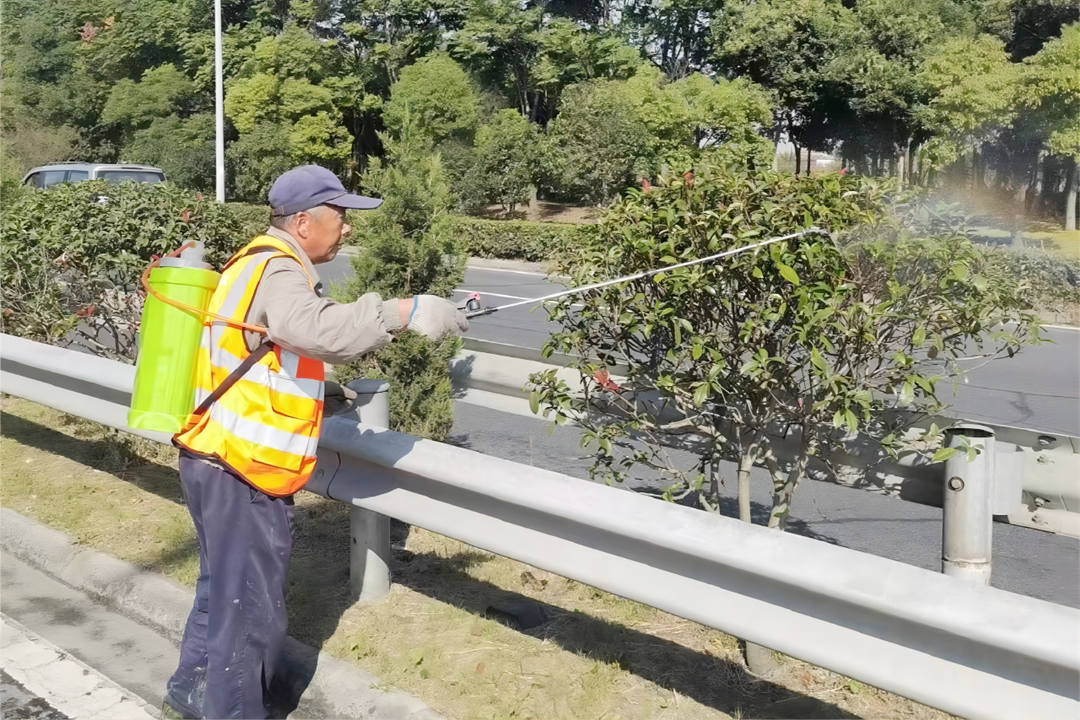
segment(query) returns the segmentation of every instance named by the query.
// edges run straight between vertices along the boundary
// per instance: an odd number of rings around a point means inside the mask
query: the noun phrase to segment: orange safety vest
[[[223,463],[255,487],[273,496],[289,496],[304,486],[314,470],[321,425],[324,394],[324,363],[294,353],[275,344],[203,413],[193,412],[172,441],[179,447]],[[256,238],[229,261],[208,307],[210,311],[243,323],[268,261],[282,256],[301,262],[294,250],[281,240],[265,234]],[[196,408],[250,355],[242,328],[207,317],[196,364]]]

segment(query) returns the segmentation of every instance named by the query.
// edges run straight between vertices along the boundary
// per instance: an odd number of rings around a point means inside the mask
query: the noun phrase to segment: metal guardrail
[[[961,716],[995,718],[1064,718],[1080,714],[1080,610],[965,582],[898,562],[675,505],[549,471],[335,417],[326,420],[320,451],[320,468],[309,489],[350,504],[362,511],[399,519],[701,623]],[[123,430],[134,367],[4,335],[0,337],[0,390]]]
[[[1080,537],[1080,438],[978,421],[996,433],[998,459],[994,481],[997,485],[994,514],[1012,524]],[[450,364],[454,386],[465,391],[464,401],[487,406],[494,403],[497,408],[529,415],[526,384],[531,373],[554,369],[560,378],[575,388],[581,378],[570,366],[576,359],[565,354],[546,358],[537,350],[506,344],[466,338],[464,349]],[[896,493],[907,500],[940,506],[942,500],[941,465],[915,455],[899,460],[890,459],[873,439],[856,435],[844,443],[844,450],[832,450],[828,459],[839,483]],[[776,436],[773,443],[782,455],[797,446],[795,439]],[[918,427],[927,428],[931,421],[943,428],[965,420],[936,417],[925,419]],[[625,368],[611,368],[617,382]],[[498,401],[496,396],[504,396],[505,402]],[[476,398],[468,395],[480,390]]]

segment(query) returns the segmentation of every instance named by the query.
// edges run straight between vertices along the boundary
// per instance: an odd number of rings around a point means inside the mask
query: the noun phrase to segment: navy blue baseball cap
[[[306,165],[292,168],[281,175],[275,180],[268,193],[272,216],[286,216],[324,204],[353,209],[373,209],[381,205],[382,200],[348,193],[336,175],[329,170],[316,165]]]

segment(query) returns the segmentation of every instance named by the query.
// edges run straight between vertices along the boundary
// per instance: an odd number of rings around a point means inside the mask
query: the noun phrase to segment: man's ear
[[[310,216],[305,210],[296,215],[293,227],[295,234],[298,239],[307,236],[308,224],[312,218]]]

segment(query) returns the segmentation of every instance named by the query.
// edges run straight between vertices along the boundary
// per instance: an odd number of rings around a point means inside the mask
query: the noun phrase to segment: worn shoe
[[[162,720],[198,720],[197,716],[193,715],[188,715],[172,706],[166,698],[162,705],[160,715]]]

